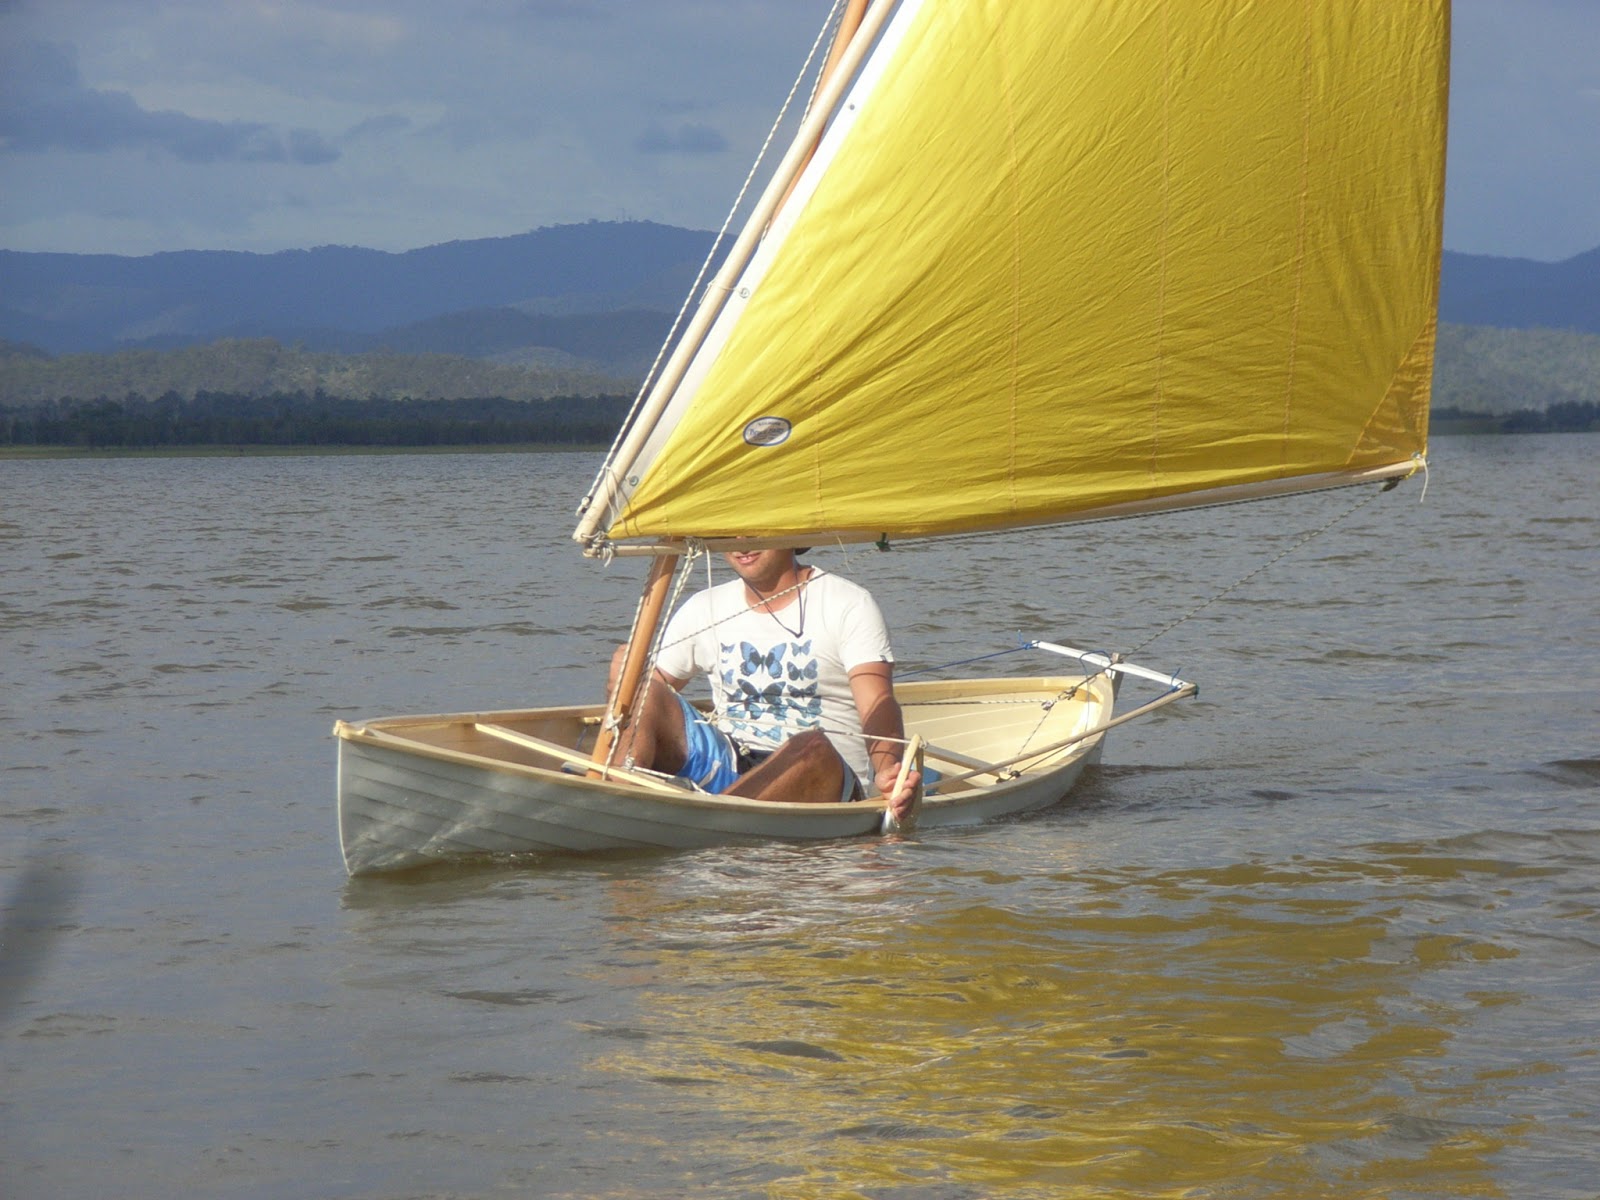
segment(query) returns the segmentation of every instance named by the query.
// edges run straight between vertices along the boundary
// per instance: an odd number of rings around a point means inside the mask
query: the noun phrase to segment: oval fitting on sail
[[[748,445],[766,447],[779,445],[789,438],[792,428],[791,424],[787,419],[771,416],[754,418],[743,429],[743,439]]]

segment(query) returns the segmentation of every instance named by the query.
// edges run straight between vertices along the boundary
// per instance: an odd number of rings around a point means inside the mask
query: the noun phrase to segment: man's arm
[[[682,692],[689,682],[688,678],[679,678],[657,667],[654,670],[655,679],[669,686],[675,691]]]
[[[893,795],[904,753],[905,736],[902,711],[894,695],[891,662],[879,661],[861,664],[850,670],[847,676],[866,740],[876,786],[889,802],[898,817],[909,808],[920,780],[919,774],[914,770],[909,773],[904,787]]]

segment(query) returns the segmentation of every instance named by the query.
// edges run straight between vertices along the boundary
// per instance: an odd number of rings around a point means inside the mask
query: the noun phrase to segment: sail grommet
[[[746,424],[742,432],[742,438],[747,445],[758,447],[766,447],[777,446],[788,440],[792,430],[792,423],[785,418],[767,415],[755,418]]]

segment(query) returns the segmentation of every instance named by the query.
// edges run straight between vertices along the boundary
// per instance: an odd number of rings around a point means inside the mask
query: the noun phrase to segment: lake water
[[[334,836],[334,718],[587,700],[636,600],[642,565],[588,563],[565,540],[595,460],[583,454],[0,461],[0,903],[0,1195],[7,1197],[897,1197],[1594,1197],[1600,1148],[1600,438],[1439,439],[1425,503],[1417,481],[1373,500],[1357,492],[943,545],[814,555],[875,589],[891,617],[903,669],[1014,647],[1020,634],[1110,650],[1143,646],[1136,659],[1200,682],[1201,696],[1110,735],[1103,769],[1059,808],[1017,823],[875,841],[433,869],[393,879],[346,880]],[[1206,601],[1332,521],[1330,529],[1208,605]],[[1020,655],[993,665],[1018,674],[1060,667]]]

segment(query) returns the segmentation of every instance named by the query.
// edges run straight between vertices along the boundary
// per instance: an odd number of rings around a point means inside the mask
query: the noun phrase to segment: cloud
[[[343,135],[343,140],[350,142],[366,140],[378,140],[409,131],[413,126],[412,119],[400,114],[388,113],[367,118],[350,127]]]
[[[315,130],[296,128],[285,132],[262,122],[212,120],[170,110],[152,111],[144,108],[127,92],[84,87],[72,48],[46,41],[11,46],[0,59],[7,81],[0,103],[0,153],[41,153],[58,150],[97,154],[125,147],[163,150],[183,162],[201,164],[235,162],[322,165],[340,158],[340,151]]]
[[[635,138],[633,145],[636,150],[645,154],[676,154],[691,155],[724,153],[729,147],[728,140],[716,130],[703,124],[685,123],[671,131],[658,124],[652,124]]]
[[[0,0],[0,245],[16,249],[134,252],[181,248],[279,249],[335,242],[400,249],[592,218],[643,217],[702,229],[721,220],[819,28],[826,5],[770,0],[346,0]],[[1600,244],[1600,27],[1590,0],[1454,0],[1446,245],[1464,251],[1559,259]]]

